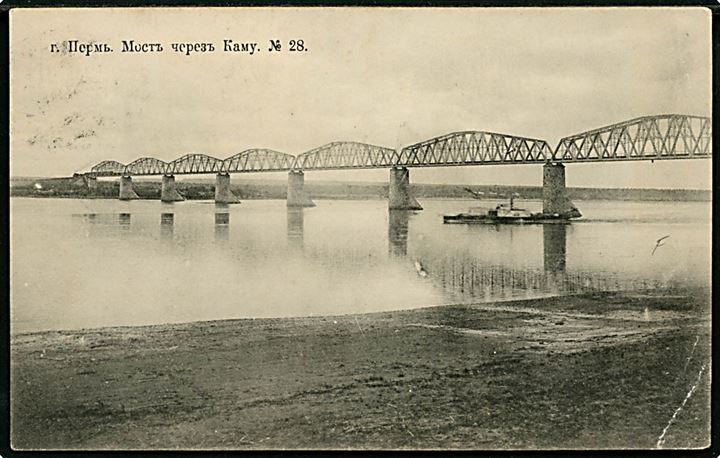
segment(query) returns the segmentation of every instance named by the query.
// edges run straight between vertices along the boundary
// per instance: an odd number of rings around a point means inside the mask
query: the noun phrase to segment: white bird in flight
[[[662,237],[656,241],[656,244],[652,251],[651,255],[655,255],[654,254],[658,247],[660,247],[664,245],[663,241],[670,237],[670,235],[665,235],[667,236]]]

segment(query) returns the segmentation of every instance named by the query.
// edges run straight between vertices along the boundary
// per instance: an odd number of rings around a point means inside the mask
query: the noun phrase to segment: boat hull
[[[458,214],[456,215],[444,215],[443,220],[444,224],[534,224],[557,223],[568,223],[573,218],[577,218],[577,216],[562,215],[554,214],[540,214],[523,217],[500,217],[485,215]]]

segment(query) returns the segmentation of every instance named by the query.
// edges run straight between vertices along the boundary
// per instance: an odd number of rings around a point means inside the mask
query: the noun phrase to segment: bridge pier
[[[119,200],[131,200],[138,199],[139,197],[134,190],[132,186],[132,177],[124,175],[120,177],[120,181]]]
[[[556,213],[561,214],[575,211],[579,214],[576,208],[567,196],[565,176],[565,169],[564,164],[547,162],[543,167],[543,213],[555,214]]]
[[[181,201],[185,200],[183,196],[179,194],[176,188],[176,184],[174,175],[163,175],[162,179],[161,192],[161,202],[172,202]]]
[[[287,200],[287,207],[295,208],[300,207],[314,207],[315,203],[311,199],[304,191],[304,173],[300,170],[291,170],[288,175]]]
[[[231,192],[230,185],[230,175],[227,173],[218,173],[216,177],[215,198],[215,202],[225,204],[236,203],[240,203],[240,199]]]
[[[415,198],[411,195],[409,177],[409,170],[404,167],[394,167],[390,169],[389,194],[389,210],[422,210],[422,207]]]

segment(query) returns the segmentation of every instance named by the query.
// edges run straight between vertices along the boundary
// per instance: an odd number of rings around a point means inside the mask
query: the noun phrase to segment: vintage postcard
[[[711,254],[711,12],[704,8],[261,8],[13,9],[10,14],[11,444],[14,450],[483,449],[699,449],[710,442]]]

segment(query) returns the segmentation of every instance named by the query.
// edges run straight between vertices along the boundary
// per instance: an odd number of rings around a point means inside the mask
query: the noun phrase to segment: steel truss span
[[[298,170],[319,170],[338,169],[359,168],[363,169],[374,168],[387,168],[397,164],[398,156],[397,152],[393,149],[357,142],[333,142],[311,150],[297,156],[293,167]]]
[[[428,140],[403,148],[400,153],[397,165],[411,167],[426,167],[462,165],[537,163],[543,163],[552,158],[552,151],[546,141],[495,133],[478,131],[468,131],[448,134]]]
[[[671,114],[642,117],[581,133],[561,139],[553,156],[553,160],[560,162],[586,162],[702,158],[711,157],[711,119],[706,117]]]
[[[457,132],[434,138],[405,147],[399,152],[389,148],[357,142],[334,142],[313,149],[296,156],[268,149],[251,149],[238,153],[223,160],[200,153],[188,154],[170,162],[150,157],[143,157],[126,165],[112,160],[103,161],[92,167],[88,175],[103,177],[153,175],[264,172],[299,170],[360,169],[400,167],[426,167],[559,162],[563,163],[698,158],[708,158],[712,155],[710,118],[697,116],[672,114],[642,117],[562,138],[553,152],[544,140],[480,131]]]
[[[189,174],[212,173],[218,173],[223,172],[223,161],[217,158],[203,154],[197,153],[191,153],[183,156],[169,163],[166,172],[168,174]],[[145,173],[148,175],[152,175],[154,173]]]
[[[260,171],[288,171],[292,169],[296,158],[292,155],[268,149],[249,149],[228,158],[223,161],[223,171],[227,173],[236,173]]]
[[[119,176],[123,174],[125,170],[126,166],[118,161],[112,160],[105,160],[92,167],[89,174],[96,176]]]
[[[136,160],[127,165],[124,171],[125,175],[158,175],[167,173],[170,166],[170,164],[158,159],[150,157],[145,157]]]

